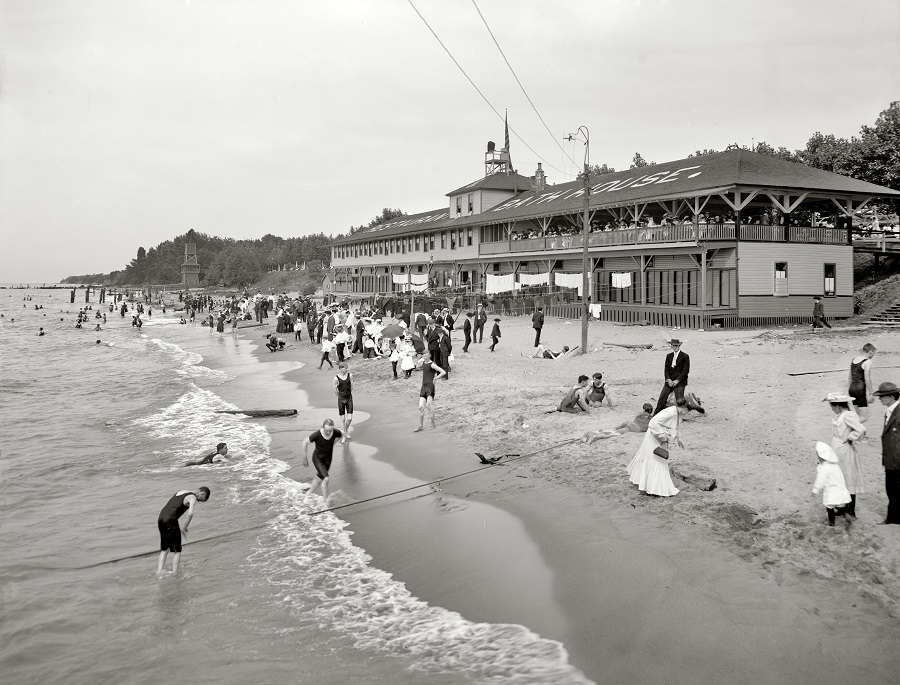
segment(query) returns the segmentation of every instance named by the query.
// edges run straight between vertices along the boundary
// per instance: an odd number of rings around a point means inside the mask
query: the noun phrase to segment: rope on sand
[[[427,487],[470,474],[479,472],[498,464],[492,464],[438,479],[425,483],[342,505],[308,513],[309,517],[346,508],[399,494],[421,488]],[[534,451],[529,453],[517,455],[502,455],[507,458],[507,462],[517,461],[576,441],[582,438],[571,438]]]

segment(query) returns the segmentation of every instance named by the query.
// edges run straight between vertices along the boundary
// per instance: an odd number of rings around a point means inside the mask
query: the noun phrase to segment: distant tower
[[[182,279],[182,284],[187,287],[199,287],[200,283],[200,266],[198,262],[196,247],[196,243],[185,243],[185,256],[183,264],[181,265]]]
[[[515,171],[511,165],[508,123],[505,116],[504,123],[504,147],[498,152],[493,141],[489,141],[487,145],[487,150],[485,154],[485,177],[498,173],[512,174]]]

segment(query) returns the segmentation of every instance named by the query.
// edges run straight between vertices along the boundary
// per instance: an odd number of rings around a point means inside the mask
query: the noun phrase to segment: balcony
[[[752,241],[847,245],[847,230],[822,227],[773,226],[762,225],[700,224],[697,228],[692,225],[660,226],[623,229],[590,233],[588,247],[609,247],[632,246],[672,243],[696,243],[702,241]],[[583,239],[581,233],[563,236],[553,236],[483,243],[479,244],[479,255],[484,256],[512,253],[542,252],[582,249]]]

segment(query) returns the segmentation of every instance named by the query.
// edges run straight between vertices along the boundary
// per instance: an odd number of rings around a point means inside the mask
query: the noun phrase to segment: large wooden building
[[[899,198],[900,192],[844,176],[738,149],[593,177],[588,191],[590,302],[601,305],[602,319],[623,322],[639,321],[699,328],[809,321],[813,296],[823,296],[828,317],[843,318],[853,314],[853,250],[851,239],[853,218],[876,198]],[[449,201],[439,209],[404,217],[337,239],[332,249],[334,294],[360,298],[412,289],[451,289],[458,293],[540,292],[554,314],[576,316],[584,306],[580,291],[583,260],[584,187],[581,181],[546,186],[540,164],[533,178],[523,177],[510,169],[508,151],[487,150],[484,178],[447,193]]]

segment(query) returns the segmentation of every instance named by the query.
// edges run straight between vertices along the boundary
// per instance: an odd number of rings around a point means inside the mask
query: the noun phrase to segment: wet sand
[[[779,476],[797,500],[789,512],[799,523],[774,509],[788,506],[777,494],[755,499],[757,519],[767,515],[767,529],[721,530],[713,522],[723,523],[754,487],[744,470],[763,461],[745,450],[722,449],[680,458],[681,465],[715,474],[722,484],[717,492],[701,493],[686,485],[678,497],[662,500],[635,495],[623,471],[638,442],[636,435],[586,446],[565,446],[429,487],[341,510],[360,546],[419,597],[478,621],[522,623],[544,637],[563,641],[573,663],[597,682],[810,682],[893,682],[899,661],[892,652],[900,633],[889,602],[891,578],[881,595],[862,593],[856,565],[850,577],[829,579],[827,567],[806,570],[811,558],[780,552],[779,528],[808,526],[805,542],[833,557],[835,548],[860,557],[863,553],[817,521],[818,505],[808,492],[815,466],[804,454],[794,476],[786,464]],[[353,360],[355,414],[353,439],[342,454],[338,447],[332,472],[335,506],[478,468],[475,449],[491,456],[513,451],[525,455],[601,423],[630,419],[651,389],[655,396],[663,352],[639,353],[604,347],[586,358],[555,362],[521,359],[533,335],[526,320],[505,321],[503,342],[492,356],[483,345],[463,357],[458,333],[453,336],[457,360],[450,382],[438,382],[438,429],[414,434],[419,378],[391,382],[389,362]],[[271,354],[262,344],[263,328],[250,327],[240,334],[254,343],[259,370],[241,362],[240,377],[226,386],[225,398],[248,408],[298,408],[298,418],[265,420],[273,436],[272,454],[294,465],[291,476],[306,481],[311,471],[300,466],[301,442],[327,416],[336,420],[330,370],[317,371],[319,348],[291,341],[287,350]],[[617,407],[585,418],[547,414],[571,376],[591,372],[598,363],[613,385]],[[711,422],[718,398],[692,376],[692,388],[707,400],[711,414],[685,427],[685,442],[729,445],[721,408]],[[596,326],[591,335],[634,342],[652,337],[657,344],[667,331]],[[871,514],[860,513],[861,545],[870,545],[873,535],[884,535],[879,551],[887,564],[897,552],[891,531],[868,533]],[[749,365],[740,353],[741,371],[780,381],[784,369],[772,369],[771,358]],[[730,349],[732,333],[691,333],[692,344]],[[545,327],[545,339],[576,336],[578,328],[554,320]],[[821,349],[797,362],[822,366]],[[770,539],[768,558],[758,555],[759,538]],[[721,369],[730,365],[729,354],[710,355]],[[299,360],[310,366],[280,374]],[[737,340],[754,339],[756,332],[737,335]]]

